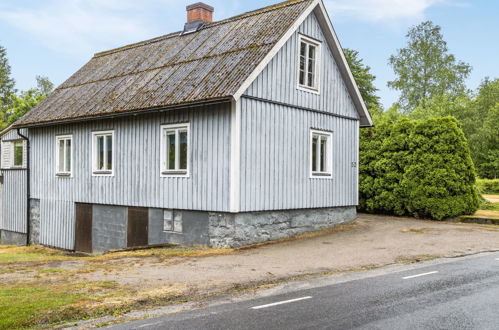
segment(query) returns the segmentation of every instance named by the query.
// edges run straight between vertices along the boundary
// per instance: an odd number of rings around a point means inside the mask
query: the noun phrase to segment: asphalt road
[[[284,294],[269,296],[262,298],[218,305],[196,310],[168,315],[162,317],[115,325],[112,329],[454,329],[499,329],[499,253],[494,253],[417,268],[411,267],[388,274],[302,290],[293,290]]]

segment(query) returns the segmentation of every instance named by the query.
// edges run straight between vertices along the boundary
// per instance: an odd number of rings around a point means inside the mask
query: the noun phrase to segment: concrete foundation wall
[[[36,199],[31,199],[30,202],[30,244],[33,245],[39,245],[40,243],[40,200]]]
[[[123,249],[127,247],[127,226],[128,210],[126,207],[122,207],[98,205],[94,205],[93,208],[92,244],[93,252],[105,252],[111,250]]]
[[[210,213],[209,217],[210,245],[214,247],[237,247],[262,242],[295,236],[299,234],[310,232],[350,222],[355,220],[357,216],[356,207],[344,207],[332,208],[266,212],[244,213],[235,214],[219,213]]]
[[[4,245],[10,245],[25,246],[26,244],[27,235],[22,233],[18,233],[4,230],[0,230],[0,243]]]
[[[205,212],[185,211],[177,211],[182,213],[182,233],[166,232],[164,230],[164,225],[163,214],[164,210],[160,209],[149,209],[149,245],[168,244],[191,245],[201,245],[208,246],[210,241],[209,236],[209,213]]]

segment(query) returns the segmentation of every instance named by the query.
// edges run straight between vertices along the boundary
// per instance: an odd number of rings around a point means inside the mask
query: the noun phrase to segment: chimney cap
[[[210,12],[214,12],[214,7],[213,7],[201,2],[200,2],[187,6],[187,11],[198,9],[204,9]]]

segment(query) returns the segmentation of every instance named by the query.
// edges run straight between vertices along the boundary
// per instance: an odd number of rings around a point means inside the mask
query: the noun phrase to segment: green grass
[[[60,312],[67,306],[85,298],[84,294],[67,292],[67,290],[58,290],[53,287],[44,287],[36,285],[22,284],[24,285],[6,286],[0,287],[0,329],[14,329],[27,328],[39,323],[55,312]]]
[[[483,210],[499,211],[499,203],[482,203],[480,209]]]

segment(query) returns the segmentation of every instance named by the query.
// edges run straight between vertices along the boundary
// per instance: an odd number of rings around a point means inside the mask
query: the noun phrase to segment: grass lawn
[[[109,281],[88,280],[85,276],[97,272],[125,272],[130,258],[153,258],[159,262],[173,258],[198,257],[233,253],[233,250],[227,250],[184,248],[159,248],[144,250],[111,253],[99,256],[83,256],[67,252],[41,247],[16,247],[0,245],[0,329],[16,329],[29,328],[39,325],[52,325],[60,322],[84,319],[90,317],[120,313],[139,303],[146,293],[150,297],[151,292],[142,292],[135,287],[120,286],[117,282]],[[164,300],[178,295],[177,288],[170,288],[162,292],[154,292]],[[77,266],[61,266],[69,261]]]

